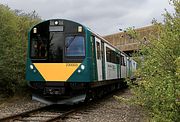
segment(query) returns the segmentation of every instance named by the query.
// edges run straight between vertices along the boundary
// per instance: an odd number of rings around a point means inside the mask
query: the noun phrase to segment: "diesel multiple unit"
[[[124,53],[113,46],[107,41],[97,34],[92,31],[88,28],[78,23],[72,21],[61,19],[52,19],[40,23],[36,25],[30,30],[29,34],[28,47],[28,51],[26,73],[26,79],[29,85],[34,90],[35,94],[41,96],[38,98],[46,98],[47,101],[54,98],[59,99],[65,99],[84,95],[84,99],[89,99],[95,97],[100,96],[108,92],[121,87],[124,79],[128,77],[133,79],[134,75],[134,71],[136,70],[136,62]]]

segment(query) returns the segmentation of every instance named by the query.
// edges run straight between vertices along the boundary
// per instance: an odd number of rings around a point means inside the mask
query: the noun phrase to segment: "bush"
[[[180,2],[177,0],[172,1],[175,8],[175,13],[172,15],[166,11],[164,15],[165,19],[163,24],[158,23],[154,21],[154,26],[156,27],[158,36],[154,36],[152,35],[146,43],[143,43],[139,54],[138,64],[139,68],[137,72],[141,77],[141,79],[138,84],[138,86],[133,86],[133,91],[135,95],[135,102],[145,107],[149,111],[152,121],[175,122],[180,121],[180,106],[179,102],[180,96],[180,43]]]
[[[24,84],[25,78],[25,65],[26,55],[28,31],[29,30],[31,26],[40,21],[39,17],[38,19],[33,17],[37,17],[35,13],[35,12],[27,14],[21,12],[16,10],[15,12],[8,7],[0,4],[0,32],[0,74],[1,72],[0,79],[0,87],[1,91],[5,91],[7,95],[13,95],[17,88],[18,89],[19,85]]]

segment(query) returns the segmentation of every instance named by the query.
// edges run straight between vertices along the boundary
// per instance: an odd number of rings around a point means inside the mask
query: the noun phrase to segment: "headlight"
[[[85,68],[85,66],[83,65],[81,65],[81,69],[84,70]]]
[[[37,28],[33,28],[33,33],[37,33]]]
[[[78,70],[78,73],[82,72],[80,71],[82,70]]]
[[[54,24],[57,25],[60,23],[57,21],[55,21]]]
[[[78,32],[82,32],[82,26],[78,26]]]
[[[30,69],[33,70],[34,68],[34,66],[32,65],[30,65]]]

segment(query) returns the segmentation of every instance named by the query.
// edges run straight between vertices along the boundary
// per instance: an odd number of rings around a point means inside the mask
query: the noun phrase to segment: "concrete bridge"
[[[124,32],[120,32],[118,33],[105,36],[104,37],[104,38],[119,49],[123,51],[129,55],[131,56],[132,53],[138,51],[140,48],[140,42],[145,41],[147,41],[149,36],[150,36],[150,35],[155,33],[155,29],[154,26],[149,26],[145,27],[136,29],[134,30],[138,33],[140,40],[138,40],[134,38],[125,31]]]

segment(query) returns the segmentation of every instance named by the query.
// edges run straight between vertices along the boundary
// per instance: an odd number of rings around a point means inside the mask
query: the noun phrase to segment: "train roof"
[[[86,27],[88,30],[100,39],[107,43],[108,44],[112,47],[116,49],[117,50],[118,50],[125,55],[128,56],[128,55],[119,49],[115,46],[113,45],[108,41],[98,34],[90,29],[91,28]]]

